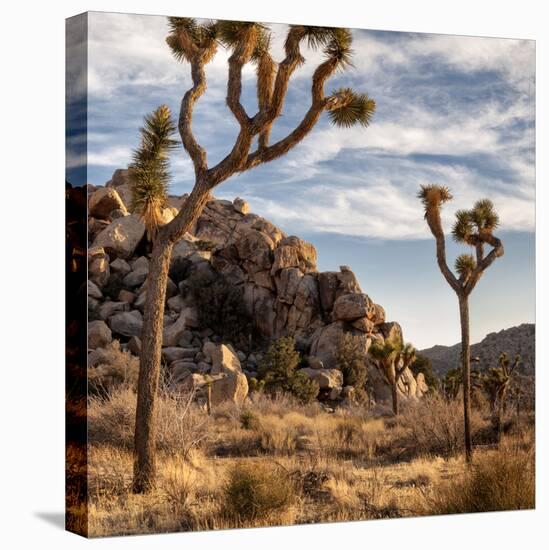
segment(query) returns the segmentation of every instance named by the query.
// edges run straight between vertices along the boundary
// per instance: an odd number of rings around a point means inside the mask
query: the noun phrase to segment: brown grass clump
[[[128,352],[121,349],[119,340],[113,340],[106,348],[101,350],[101,362],[95,366],[88,369],[88,377],[89,389],[91,393],[104,395],[109,393],[119,387],[128,387],[136,390],[139,371],[139,359]]]
[[[240,526],[283,523],[289,523],[292,506],[296,500],[296,494],[294,486],[290,477],[284,469],[275,464],[254,461],[250,462],[237,463],[229,469],[227,482],[224,490],[225,498],[225,513],[236,521]]]
[[[460,400],[446,400],[438,396],[431,396],[414,405],[408,407],[399,419],[400,426],[406,430],[404,445],[407,454],[414,456],[420,456],[424,454],[436,454],[446,456],[454,454],[463,449],[464,440],[463,406]],[[481,412],[477,409],[472,409],[471,426],[473,437],[486,427],[487,421],[483,419]]]
[[[497,451],[490,452],[477,456],[473,466],[462,474],[435,487],[434,492],[426,497],[428,512],[432,514],[449,514],[529,509],[535,508],[535,469],[533,448],[525,451],[517,446],[507,444]]]
[[[209,437],[209,417],[201,412],[192,401],[192,395],[169,394],[162,391],[159,396],[157,408],[157,442],[158,448],[179,452],[185,455],[203,441]],[[131,449],[133,444],[136,402],[136,394],[130,387],[121,387],[114,390],[107,396],[94,396],[89,399],[88,414],[88,439],[90,443],[107,443],[113,446]]]

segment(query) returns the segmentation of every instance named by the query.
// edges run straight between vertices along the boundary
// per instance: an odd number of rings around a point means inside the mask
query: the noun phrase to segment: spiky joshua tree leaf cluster
[[[141,136],[141,144],[133,153],[132,162],[129,166],[130,185],[132,193],[132,210],[140,214],[145,224],[149,238],[153,239],[161,219],[162,209],[166,205],[168,188],[170,177],[168,152],[178,146],[173,136],[177,128],[171,117],[171,112],[167,106],[162,105],[145,117],[143,126],[140,130]]]

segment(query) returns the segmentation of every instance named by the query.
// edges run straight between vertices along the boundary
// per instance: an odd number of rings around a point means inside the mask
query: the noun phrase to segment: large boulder
[[[213,378],[211,382],[211,403],[213,407],[225,402],[229,401],[241,406],[245,400],[248,394],[249,387],[246,376],[240,372],[229,373],[221,374]]]
[[[333,318],[337,321],[352,321],[363,317],[370,318],[374,316],[374,304],[366,294],[360,294],[356,293],[343,295],[336,299],[333,308]]]
[[[289,236],[282,239],[279,244],[279,247],[290,246],[296,250],[300,268],[305,272],[316,270],[317,254],[316,248],[311,244],[295,236]]]
[[[129,169],[116,169],[113,174],[110,180],[106,183],[106,187],[112,187],[117,188],[123,185],[127,185],[129,182]]]
[[[164,328],[163,335],[163,346],[170,347],[177,346],[179,340],[187,328],[186,314],[184,309],[179,315],[176,321],[170,325]]]
[[[114,210],[120,210],[124,213],[127,213],[126,206],[117,192],[114,188],[105,187],[103,188],[99,188],[92,193],[89,198],[88,209],[89,207],[89,215],[95,218],[104,219],[108,219]]]
[[[145,227],[141,219],[137,215],[133,214],[115,220],[96,236],[93,247],[103,247],[108,254],[114,257],[125,259],[130,258],[143,238],[145,231]]]
[[[385,322],[376,326],[385,339],[398,342],[398,341],[403,342],[403,335],[401,326],[396,322]]]
[[[227,346],[223,344],[217,344],[213,342],[206,342],[203,347],[203,352],[206,358],[206,361],[211,361],[212,366],[211,370],[211,374],[230,373],[242,372],[240,361],[236,354]]]
[[[299,371],[318,383],[320,389],[328,389],[341,388],[343,384],[343,374],[339,369],[317,368],[301,368]]]
[[[109,344],[112,340],[112,335],[111,331],[105,322],[100,320],[88,322],[88,348],[91,349],[102,348]]]
[[[117,334],[128,337],[136,336],[137,337],[141,337],[143,321],[140,311],[135,310],[128,312],[124,312],[118,313],[109,318],[110,329]]]

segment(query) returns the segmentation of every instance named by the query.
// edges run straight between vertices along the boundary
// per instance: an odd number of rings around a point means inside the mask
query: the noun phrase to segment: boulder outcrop
[[[295,337],[299,351],[306,357],[308,366],[301,371],[315,380],[331,399],[352,401],[350,389],[343,391],[343,376],[338,367],[338,347],[343,334],[350,333],[357,338],[366,356],[372,341],[382,342],[386,339],[402,339],[402,329],[398,323],[387,321],[385,310],[363,291],[353,271],[343,264],[338,271],[318,272],[316,247],[296,236],[289,236],[266,219],[250,212],[249,204],[241,198],[230,201],[211,198],[193,228],[173,247],[164,322],[163,361],[170,372],[172,383],[180,389],[186,387],[202,393],[209,387],[212,404],[227,400],[240,404],[247,396],[249,379],[256,376],[259,359],[269,341],[285,336]],[[129,207],[127,171],[116,171],[106,188],[96,187],[90,197],[90,215],[96,226],[89,254],[89,294],[103,325],[93,325],[92,340],[98,346],[107,339],[106,328],[133,353],[140,349],[149,260],[144,240],[145,227],[137,215],[127,213]],[[228,302],[236,313],[232,322],[237,324],[242,320],[237,316],[248,316],[255,332],[264,342],[258,349],[233,349],[216,324],[216,317]],[[403,398],[416,399],[426,392],[425,379],[406,370],[398,389]],[[391,401],[390,389],[375,362],[368,360],[368,367],[376,401]],[[185,204],[186,197],[170,197],[170,206],[165,211],[167,223]],[[114,276],[119,286],[115,295],[105,296],[103,288],[112,286]],[[110,216],[115,209],[125,215]],[[207,295],[212,303],[202,303]]]

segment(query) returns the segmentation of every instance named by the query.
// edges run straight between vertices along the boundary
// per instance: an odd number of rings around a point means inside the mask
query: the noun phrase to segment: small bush
[[[107,394],[117,387],[124,386],[134,389],[136,388],[139,372],[139,359],[128,352],[121,350],[119,340],[113,340],[104,351],[104,358],[101,363],[94,367],[88,369],[88,386],[91,393],[96,394]]]
[[[274,517],[287,511],[295,501],[296,496],[294,486],[287,472],[279,466],[256,462],[235,464],[228,472],[228,480],[224,491],[225,495],[225,508],[227,515],[232,516],[239,524],[253,522],[255,525],[268,522],[274,524]]]
[[[300,372],[295,372],[300,364],[300,355],[295,348],[295,339],[291,337],[283,337],[272,343],[260,362],[258,372],[260,377],[264,382],[264,386],[265,390],[272,394],[283,392],[290,393],[303,403],[307,403],[313,401],[319,393],[319,385],[314,381],[310,380],[307,376]]]
[[[258,423],[257,415],[253,412],[248,409],[241,412],[240,418],[241,428],[248,430],[256,428]]]
[[[359,402],[364,401],[367,397],[365,389],[367,378],[366,354],[364,351],[364,346],[360,337],[355,336],[349,333],[345,333],[339,340],[336,360],[338,368],[343,372],[344,386],[351,386],[355,388],[355,394]]]
[[[525,452],[517,448],[507,447],[495,453],[490,453],[476,460],[470,471],[461,476],[436,487],[432,496],[428,497],[428,508],[430,513],[437,514],[446,514],[512,510],[531,509],[535,507],[535,475],[534,454],[532,450]]]

